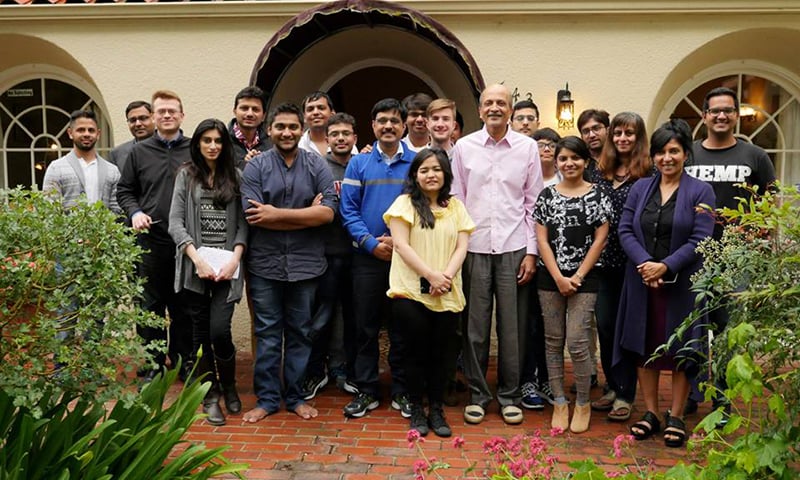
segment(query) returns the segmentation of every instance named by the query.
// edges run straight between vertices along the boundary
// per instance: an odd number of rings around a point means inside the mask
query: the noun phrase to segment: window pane
[[[5,91],[0,99],[5,107],[15,116],[30,107],[40,105],[42,101],[41,92],[41,79],[33,79],[18,84]]]
[[[7,152],[6,156],[8,168],[8,187],[13,188],[19,185],[26,187],[32,186],[31,167],[30,163],[31,159],[29,152]]]

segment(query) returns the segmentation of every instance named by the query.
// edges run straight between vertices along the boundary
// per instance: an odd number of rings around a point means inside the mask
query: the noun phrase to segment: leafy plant
[[[141,294],[140,282],[134,274],[134,266],[141,252],[133,237],[114,215],[99,203],[92,205],[83,202],[65,212],[61,203],[40,192],[17,189],[0,191],[0,316],[0,386],[17,406],[27,406],[35,419],[49,408],[45,399],[56,401],[63,395],[72,399],[82,394],[98,402],[113,398],[131,402],[136,393],[127,387],[133,368],[144,365],[149,359],[134,331],[134,325],[163,326],[163,320],[138,308],[135,301]]]
[[[5,480],[96,479],[166,480],[179,478],[205,479],[230,473],[239,478],[248,465],[230,463],[221,455],[228,447],[208,449],[202,444],[191,444],[181,439],[192,423],[200,417],[196,409],[210,387],[210,383],[193,382],[184,387],[171,405],[163,407],[169,388],[176,380],[178,369],[159,375],[141,391],[140,402],[128,405],[119,401],[108,414],[104,406],[87,395],[74,400],[65,396],[51,405],[51,398],[42,397],[37,406],[44,412],[39,418],[28,406],[16,407],[7,393],[0,390],[0,457],[0,478]]]
[[[800,360],[800,226],[800,194],[797,189],[777,187],[776,191],[769,191],[746,202],[742,200],[737,209],[720,209],[720,217],[728,224],[720,241],[706,240],[697,247],[706,259],[703,269],[693,278],[699,301],[705,301],[708,310],[722,306],[730,313],[729,327],[716,337],[712,347],[711,364],[712,375],[725,375],[728,385],[723,394],[733,402],[733,410],[725,427],[717,429],[726,414],[720,409],[711,413],[697,426],[707,434],[695,447],[707,454],[707,464],[696,476],[702,479],[787,479],[800,477],[800,371],[796,368]],[[705,396],[709,399],[716,393],[712,385],[707,385]],[[687,326],[695,319],[691,317],[682,326]]]

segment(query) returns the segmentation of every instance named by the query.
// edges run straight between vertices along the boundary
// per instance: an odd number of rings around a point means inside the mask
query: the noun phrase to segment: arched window
[[[777,178],[784,184],[800,186],[800,100],[797,95],[775,81],[759,76],[742,73],[716,77],[696,87],[680,101],[672,113],[672,117],[685,119],[692,126],[696,140],[706,137],[706,129],[701,120],[703,100],[706,93],[715,87],[727,87],[737,92],[740,103],[740,118],[735,130],[736,136],[761,147],[767,152],[775,165]]]
[[[75,110],[86,109],[96,111],[101,131],[109,131],[105,117],[99,107],[85,92],[74,86],[59,80],[48,78],[37,78],[20,82],[7,90],[0,95],[0,187],[11,188],[21,185],[27,187],[37,185],[41,189],[45,169],[51,162],[67,153],[73,147],[67,133],[70,113]],[[102,152],[108,150],[108,141],[102,136],[97,148]]]

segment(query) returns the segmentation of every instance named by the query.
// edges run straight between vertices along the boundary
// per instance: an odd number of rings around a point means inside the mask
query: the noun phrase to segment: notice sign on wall
[[[33,89],[29,88],[19,88],[15,89],[10,89],[6,91],[6,96],[10,98],[21,97],[32,97],[34,94]]]

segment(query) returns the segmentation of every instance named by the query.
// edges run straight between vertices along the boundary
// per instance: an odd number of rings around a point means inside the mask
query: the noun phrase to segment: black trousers
[[[390,349],[388,358],[392,378],[391,395],[406,393],[405,352],[405,341],[392,318],[388,305],[390,301],[386,295],[388,287],[390,263],[365,254],[355,254],[352,262],[354,316],[356,325],[356,355],[354,367],[354,381],[362,393],[366,393],[376,398],[380,398],[379,376],[379,347],[378,340],[380,329],[386,317],[389,329]]]
[[[184,309],[179,294],[175,293],[174,285],[175,263],[175,246],[156,243],[150,241],[143,235],[139,235],[139,244],[145,251],[137,269],[139,276],[144,279],[143,292],[141,307],[164,318],[168,312],[170,321],[168,330],[153,327],[137,326],[137,332],[142,338],[145,345],[158,341],[168,341],[168,355],[173,366],[177,364],[179,356],[185,361],[191,357],[193,337],[191,320]],[[156,353],[155,358],[158,365],[162,366],[166,365],[166,356],[162,353]]]
[[[457,328],[460,317],[459,313],[451,312],[435,312],[428,309],[421,303],[407,299],[393,299],[392,304],[393,315],[406,341],[406,362],[407,388],[412,403],[419,406],[426,393],[430,404],[441,404],[448,379],[448,374],[453,368],[449,363],[454,361],[454,351],[458,344]]]

